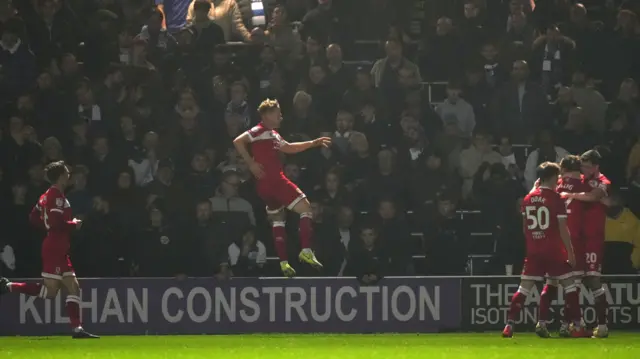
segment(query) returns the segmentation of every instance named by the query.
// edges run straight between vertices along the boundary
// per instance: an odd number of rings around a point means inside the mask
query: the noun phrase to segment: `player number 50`
[[[542,207],[528,206],[525,208],[526,214],[526,218],[529,223],[527,227],[530,230],[546,230],[549,226],[550,219],[550,215],[549,211],[547,207]]]

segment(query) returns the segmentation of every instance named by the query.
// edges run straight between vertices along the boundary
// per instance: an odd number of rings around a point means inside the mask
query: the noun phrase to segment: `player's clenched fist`
[[[329,147],[331,144],[331,138],[329,137],[321,137],[312,141],[315,148],[316,147]]]

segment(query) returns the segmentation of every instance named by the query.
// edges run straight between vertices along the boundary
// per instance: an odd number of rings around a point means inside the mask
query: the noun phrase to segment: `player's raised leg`
[[[36,283],[12,282],[5,278],[0,278],[0,295],[10,293],[18,293],[45,299],[51,299],[56,297],[60,287],[60,281],[55,279],[48,278],[44,278],[42,283]]]
[[[72,337],[75,339],[94,339],[99,338],[98,336],[91,334],[85,331],[82,326],[80,306],[81,304],[80,287],[74,272],[70,271],[64,273],[62,282],[67,290],[67,297],[65,301],[67,313],[72,327]]]
[[[267,204],[266,212],[267,210],[268,217],[271,223],[275,250],[280,260],[280,267],[284,276],[290,278],[296,276],[296,270],[288,263],[288,257],[286,239],[286,225],[285,218],[286,214],[283,207],[274,209]]]

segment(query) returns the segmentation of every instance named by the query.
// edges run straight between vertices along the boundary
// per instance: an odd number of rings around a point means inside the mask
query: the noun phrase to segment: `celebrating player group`
[[[604,338],[608,336],[606,290],[600,282],[606,216],[604,203],[610,186],[609,180],[600,173],[599,166],[601,158],[597,151],[591,150],[579,156],[568,156],[559,163],[543,162],[538,169],[538,179],[533,189],[524,199],[521,208],[526,245],[526,254],[519,288],[512,298],[507,318],[507,323],[502,333],[504,337],[513,337],[514,323],[526,299],[536,282],[547,281],[541,294],[538,321],[536,328],[538,336],[546,338],[550,336],[547,324],[549,320],[551,301],[557,294],[559,283],[564,289],[565,308],[560,331],[562,337],[585,337]],[[582,319],[579,301],[579,292],[581,283],[593,293],[597,318],[597,325],[593,332],[588,332]]]

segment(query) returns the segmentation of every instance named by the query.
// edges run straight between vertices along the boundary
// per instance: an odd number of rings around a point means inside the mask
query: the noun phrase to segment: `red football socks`
[[[597,319],[599,325],[607,325],[607,305],[605,289],[601,288],[593,292],[593,294],[595,301],[595,307]]]
[[[565,313],[564,318],[567,323],[580,323],[581,319],[581,312],[579,302],[579,296],[576,283],[568,286],[564,289],[565,301]]]
[[[524,302],[529,294],[529,290],[522,287],[520,287],[517,292],[513,295],[509,309],[507,317],[507,321],[510,325],[514,322],[519,313],[522,309]]]
[[[72,328],[76,328],[81,327],[82,324],[80,318],[80,306],[81,300],[79,296],[68,295],[66,299],[66,310],[69,317],[70,323]]]
[[[299,232],[301,248],[303,249],[307,249],[311,248],[312,230],[313,232],[312,225],[312,213],[302,213],[300,217],[299,226]]]
[[[557,297],[558,289],[555,285],[546,284],[542,291],[540,299],[539,312],[539,316],[538,320],[545,323],[548,323],[550,316],[550,309],[552,300]]]
[[[272,232],[274,240],[274,244],[276,252],[278,256],[281,261],[287,261],[288,259],[287,253],[286,238],[286,233],[285,222],[281,221],[274,221],[272,225]]]

